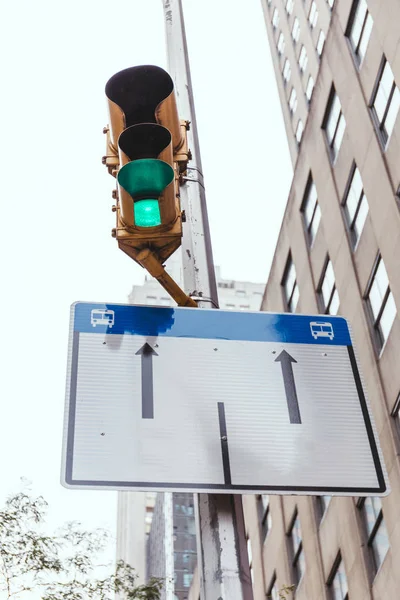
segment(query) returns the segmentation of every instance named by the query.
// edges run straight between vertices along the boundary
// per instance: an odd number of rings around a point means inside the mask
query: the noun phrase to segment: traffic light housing
[[[107,137],[107,153],[103,160],[109,171],[118,180],[115,194],[117,223],[113,232],[121,249],[136,260],[138,253],[149,248],[162,263],[181,245],[182,227],[182,216],[179,198],[179,177],[186,169],[188,158],[186,133],[187,123],[179,120],[172,78],[160,67],[145,65],[126,69],[115,74],[108,81],[105,89],[109,107],[110,125],[105,130]]]

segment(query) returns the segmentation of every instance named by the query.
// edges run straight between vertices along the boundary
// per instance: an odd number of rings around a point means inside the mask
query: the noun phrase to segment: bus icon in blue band
[[[105,325],[111,328],[114,325],[115,313],[113,310],[105,309],[93,309],[91,312],[91,323],[94,328],[97,325]]]
[[[321,337],[326,337],[330,339],[328,340],[333,340],[334,334],[333,328],[331,323],[327,322],[320,322],[314,321],[310,323],[310,327],[312,336],[315,340]]]

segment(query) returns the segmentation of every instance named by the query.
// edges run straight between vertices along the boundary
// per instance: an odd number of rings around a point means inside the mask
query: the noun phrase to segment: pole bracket
[[[139,263],[142,267],[148,271],[150,275],[157,279],[162,286],[175,301],[177,302],[178,306],[187,307],[197,307],[197,302],[183,291],[170,275],[165,271],[164,267],[154,252],[148,248],[137,251],[132,247],[120,243],[119,246],[125,253]]]
[[[203,296],[200,294],[196,292],[189,294],[190,298],[191,298],[197,302],[204,302],[212,304],[214,308],[218,309],[220,308],[218,304],[212,298]]]

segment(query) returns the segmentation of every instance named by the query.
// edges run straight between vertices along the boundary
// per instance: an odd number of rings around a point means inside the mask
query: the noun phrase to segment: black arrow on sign
[[[279,356],[275,360],[275,362],[280,362],[284,381],[284,384],[288,407],[290,423],[295,424],[301,424],[301,419],[293,371],[292,363],[298,363],[287,351],[283,350]]]
[[[153,419],[154,417],[153,379],[153,355],[158,356],[154,349],[146,342],[136,353],[136,355],[141,355],[142,373],[142,419]]]

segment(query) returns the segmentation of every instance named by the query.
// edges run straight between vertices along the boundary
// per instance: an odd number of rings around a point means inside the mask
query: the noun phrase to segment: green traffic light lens
[[[162,192],[174,179],[174,172],[171,166],[166,162],[156,159],[140,159],[128,163],[121,168],[117,176],[118,182],[134,199],[141,199],[158,197]]]
[[[156,199],[145,199],[134,202],[134,213],[135,225],[142,227],[152,227],[161,225],[161,219],[160,215],[159,204]]]

